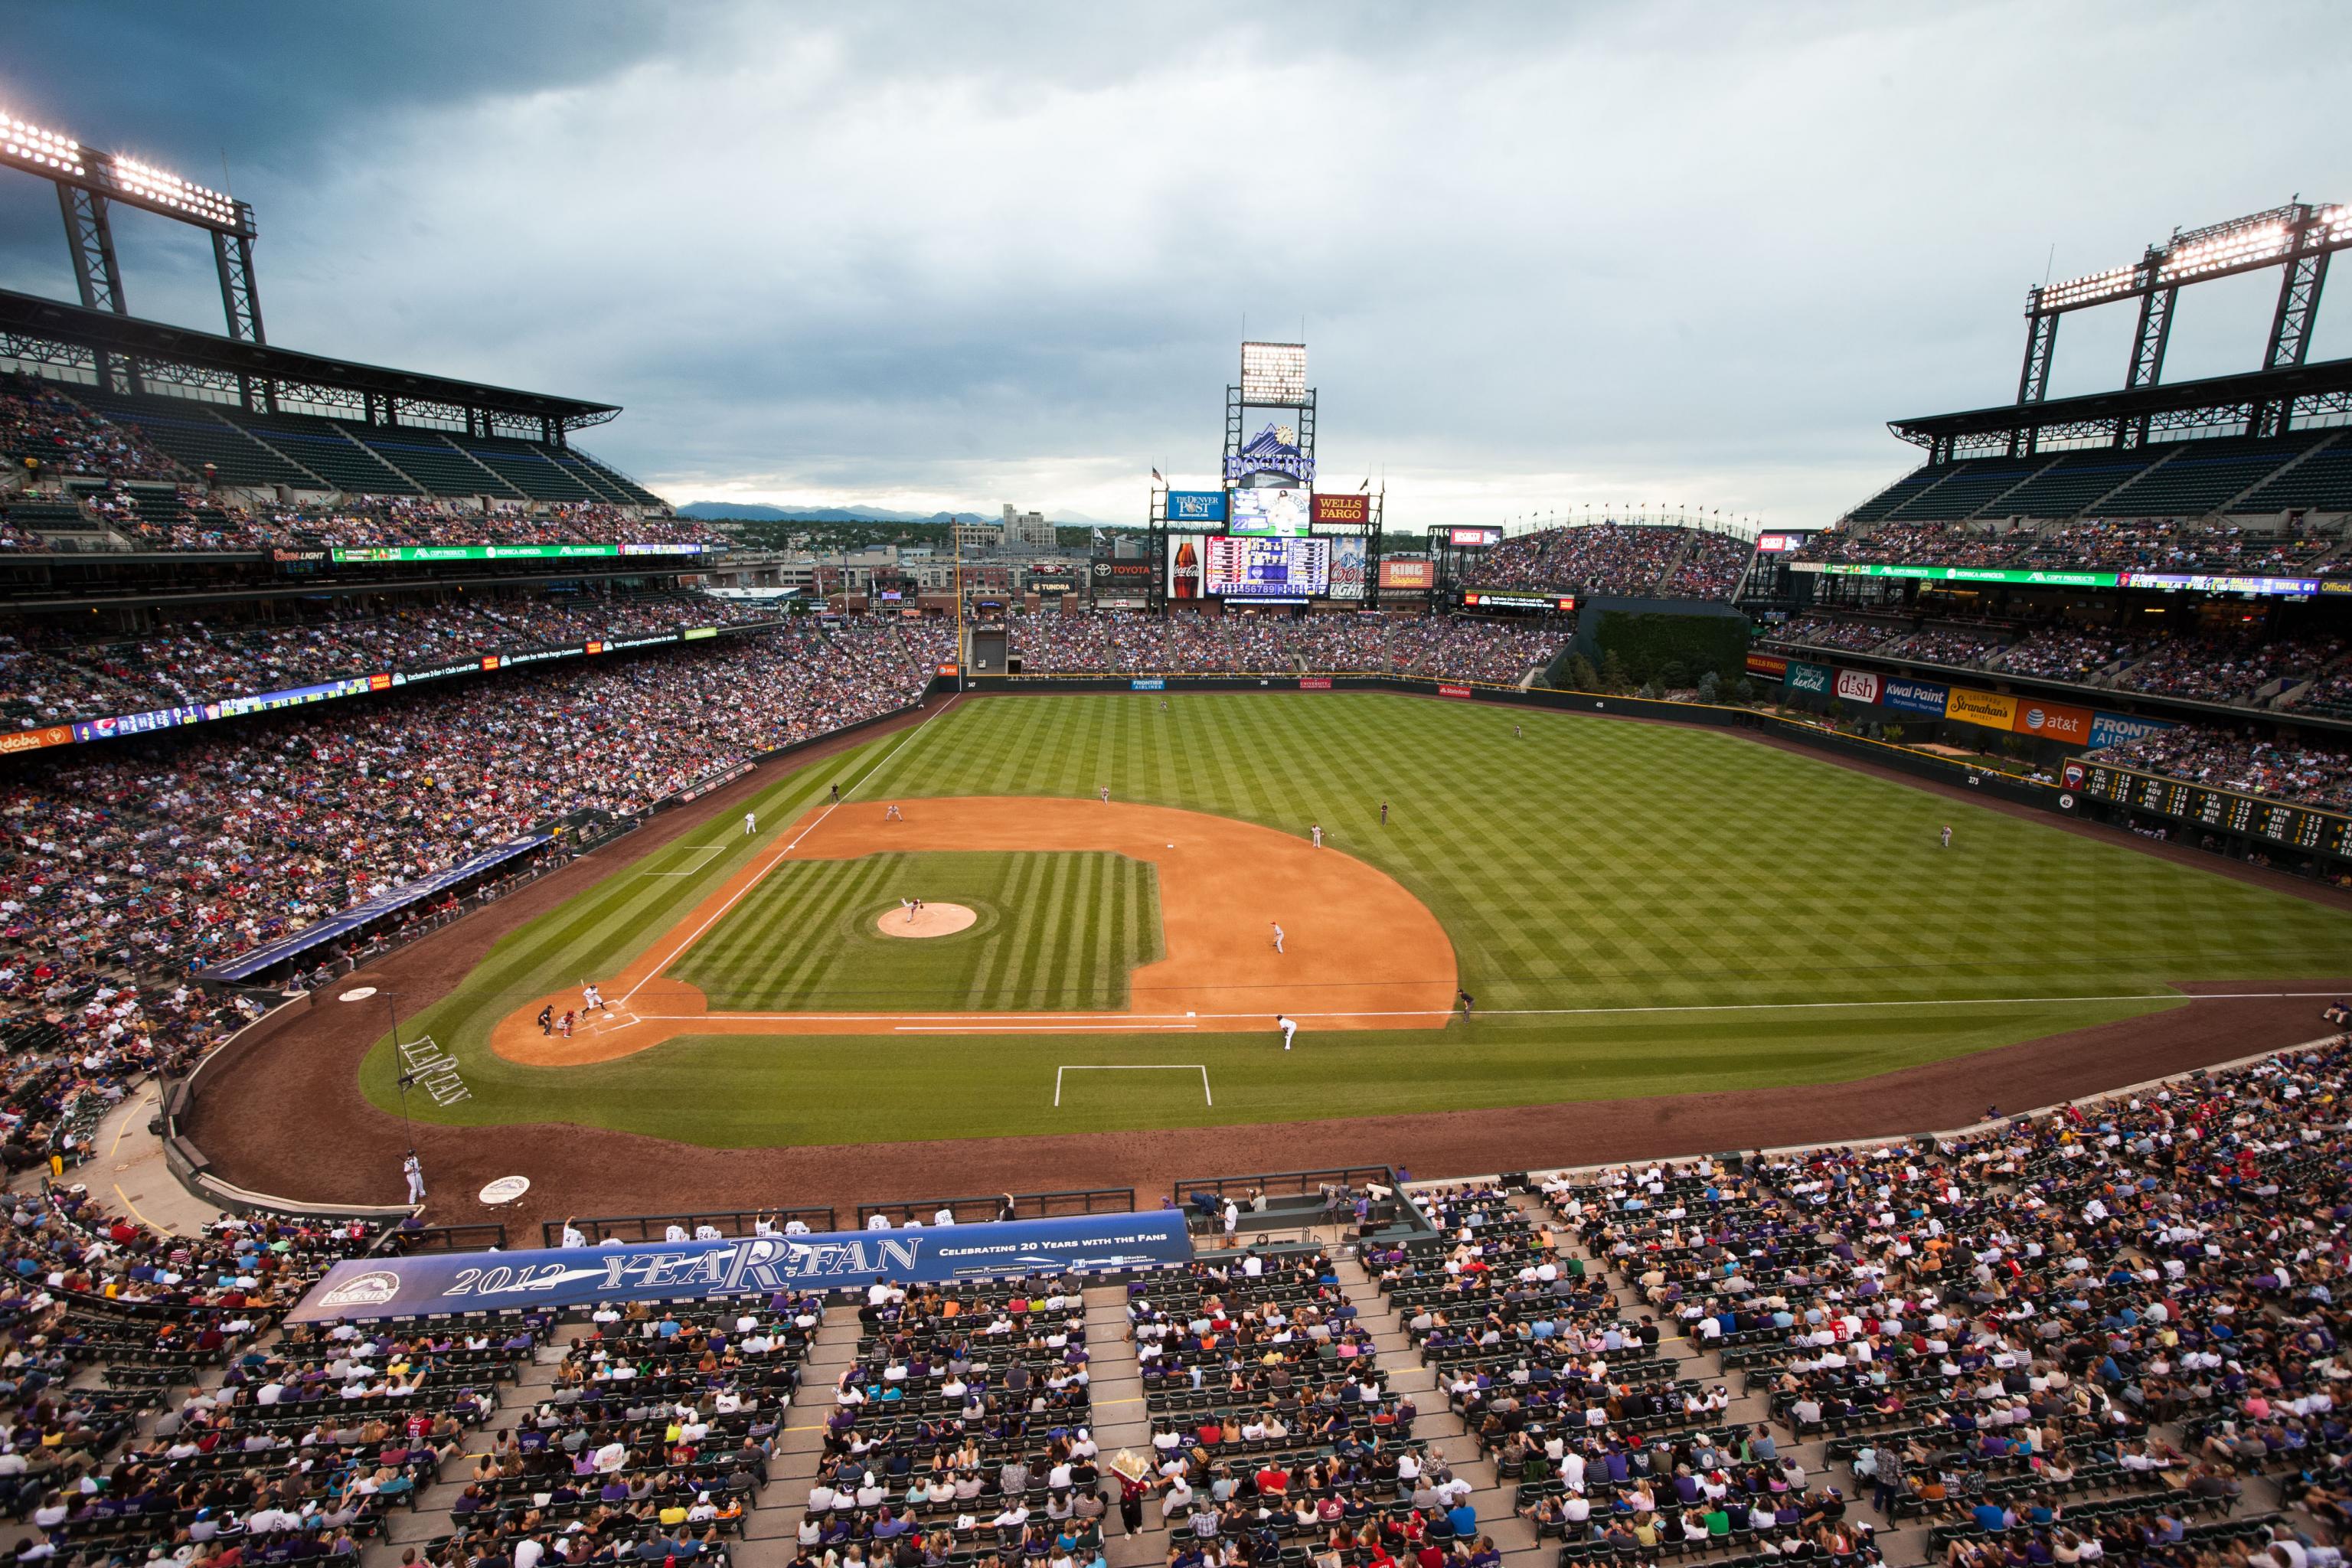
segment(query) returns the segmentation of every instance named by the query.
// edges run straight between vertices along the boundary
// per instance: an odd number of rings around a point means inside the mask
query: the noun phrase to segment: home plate
[[[965,930],[976,923],[977,913],[969,907],[952,903],[926,903],[910,912],[905,906],[884,911],[877,920],[877,929],[884,935],[903,938],[928,938],[943,936]]]

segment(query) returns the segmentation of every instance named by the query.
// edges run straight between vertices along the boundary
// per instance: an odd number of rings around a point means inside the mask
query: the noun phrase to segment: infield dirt
[[[1266,1032],[1278,1013],[1310,1021],[1316,1030],[1429,1028],[1449,1018],[1458,982],[1454,947],[1435,916],[1402,885],[1365,861],[1259,825],[1169,807],[1063,798],[925,798],[906,803],[903,821],[879,801],[818,807],[779,835],[777,847],[744,866],[603,984],[614,1009],[572,1037],[543,1033],[534,1020],[543,1008],[571,1006],[570,991],[530,998],[494,1025],[490,1042],[500,1056],[532,1066],[570,1066],[616,1059],[682,1037],[716,1035],[864,1035],[963,1024],[977,1029],[1083,1021],[1104,1034],[1134,1026],[1213,1032]],[[1118,1013],[712,1012],[701,990],[667,973],[782,862],[850,859],[885,852],[1074,850],[1116,853],[1155,865],[1165,958],[1132,972],[1128,1009]]]

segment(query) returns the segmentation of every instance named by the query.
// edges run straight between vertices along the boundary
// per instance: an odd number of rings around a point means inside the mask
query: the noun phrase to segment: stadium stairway
[[[1111,1568],[1136,1568],[1166,1561],[1168,1542],[1155,1504],[1146,1505],[1145,1530],[1130,1539],[1119,1533],[1117,1483],[1108,1474],[1108,1460],[1125,1448],[1145,1456],[1150,1452],[1150,1428],[1134,1343],[1128,1339],[1127,1289],[1117,1285],[1091,1287],[1084,1291],[1092,1436],[1099,1448],[1106,1476],[1103,1492],[1109,1508],[1104,1518],[1105,1552]]]
[[[1916,1519],[1897,1525],[1873,1509],[1869,1486],[1853,1476],[1847,1462],[1829,1459],[1825,1437],[1793,1438],[1788,1423],[1772,1418],[1767,1397],[1748,1391],[1732,1399],[1720,1422],[1727,1426],[1769,1425],[1781,1456],[1795,1455],[1807,1473],[1809,1486],[1834,1486],[1847,1504],[1847,1518],[1871,1524],[1886,1568],[1931,1568],[1944,1554],[1931,1548],[1932,1520]],[[1583,1261],[1588,1277],[1606,1279],[1629,1318],[1652,1310],[1620,1270],[1611,1269],[1564,1229],[1541,1197],[1515,1194],[1512,1202],[1534,1222],[1552,1226],[1557,1254]],[[1746,1376],[1727,1372],[1720,1354],[1677,1332],[1672,1319],[1661,1318],[1660,1352],[1681,1361],[1676,1375],[1708,1384],[1746,1384]],[[2308,1531],[2314,1528],[2313,1519],[2285,1501],[2274,1476],[2243,1474],[2244,1497],[2233,1512],[2237,1516],[2287,1512]],[[1548,1541],[1533,1552],[1516,1553],[1498,1533],[1509,1568],[1559,1568],[1559,1549]],[[2181,1452],[2193,1454],[2194,1447],[2181,1424],[2153,1426],[2150,1436]],[[2090,1498],[2068,1498],[2071,1506],[2130,1494],[2150,1501],[2168,1500],[2175,1494],[2141,1492],[2132,1494],[2107,1492]],[[1483,1496],[1478,1508],[1482,1523],[1488,1515]],[[1505,1501],[1496,1511],[1510,1517],[1511,1503]]]
[[[1635,1321],[1654,1311],[1622,1276],[1579,1243],[1539,1198],[1516,1194],[1512,1201],[1532,1222],[1551,1227],[1554,1251],[1563,1258],[1581,1262],[1587,1279],[1605,1279],[1627,1319]],[[1658,1352],[1677,1362],[1674,1376],[1729,1388],[1736,1380],[1727,1374],[1721,1357],[1679,1331],[1677,1324],[1669,1317],[1658,1320],[1661,1332]],[[1724,1427],[1754,1426],[1770,1422],[1769,1402],[1760,1394],[1742,1391],[1722,1412],[1718,1424]],[[1868,1510],[1866,1500],[1847,1496],[1852,1511],[1877,1528],[1888,1564],[1912,1563],[1924,1560],[1926,1531],[1918,1530],[1917,1550],[1907,1555],[1898,1554],[1896,1539],[1879,1517]],[[1822,1440],[1779,1446],[1783,1456],[1794,1452],[1811,1478],[1817,1476],[1826,1463]],[[1541,1568],[1550,1568],[1558,1562],[1558,1549],[1547,1542],[1540,1555]],[[1784,1431],[1775,1428],[1776,1443]]]
[[[1482,1532],[1492,1536],[1508,1568],[1549,1568],[1557,1554],[1543,1550],[1533,1528],[1515,1512],[1512,1490],[1504,1486],[1493,1462],[1485,1458],[1438,1386],[1436,1373],[1427,1365],[1407,1334],[1403,1320],[1354,1255],[1339,1257],[1335,1269],[1349,1300],[1358,1309],[1358,1321],[1370,1332],[1378,1364],[1387,1373],[1390,1389],[1412,1397],[1417,1409],[1412,1436],[1427,1442],[1432,1457],[1443,1460],[1445,1469],[1473,1487],[1472,1501]]]
[[[830,1307],[813,1338],[797,1390],[769,1460],[769,1483],[761,1489],[746,1520],[742,1538],[730,1544],[737,1568],[783,1568],[795,1555],[795,1535],[824,1449],[824,1420],[833,1408],[833,1390],[843,1372],[855,1361],[862,1328],[853,1305]]]

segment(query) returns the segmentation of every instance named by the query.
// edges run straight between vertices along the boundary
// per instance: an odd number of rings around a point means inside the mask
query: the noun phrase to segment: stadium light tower
[[[2029,337],[2017,401],[2021,405],[2044,402],[2059,320],[2066,312],[2137,297],[2141,307],[2126,388],[2137,390],[2158,385],[2179,290],[2185,286],[2273,267],[2284,269],[2263,363],[2265,370],[2289,369],[2305,363],[2330,255],[2352,247],[2352,205],[2295,203],[2195,230],[2176,230],[2168,242],[2149,246],[2139,261],[2028,290]]]
[[[110,228],[110,205],[117,202],[207,230],[211,236],[230,338],[257,344],[266,342],[251,252],[257,232],[250,205],[131,157],[104,152],[0,110],[0,163],[49,180],[57,189],[81,303],[86,308],[129,315]]]

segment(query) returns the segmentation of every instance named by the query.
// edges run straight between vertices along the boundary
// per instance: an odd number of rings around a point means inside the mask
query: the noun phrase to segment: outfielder
[[[1952,837],[1952,829],[1947,825],[1941,827],[1940,836],[1941,847],[1946,849],[1950,848]]]
[[[744,836],[756,836],[756,813],[752,811],[747,811],[744,817]]]
[[[1323,847],[1323,832],[1318,824],[1311,825],[1310,831],[1313,847],[1318,849]]]
[[[1292,1044],[1297,1026],[1295,1021],[1283,1015],[1277,1015],[1276,1022],[1283,1037],[1283,1047],[1285,1051],[1292,1050]]]

